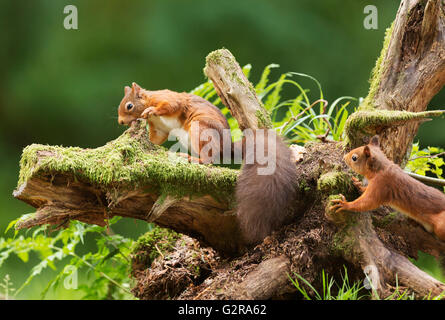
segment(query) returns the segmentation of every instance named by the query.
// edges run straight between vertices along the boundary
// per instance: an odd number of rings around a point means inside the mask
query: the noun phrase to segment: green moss
[[[234,58],[225,58],[225,56],[232,57],[234,56],[226,49],[221,49],[210,52],[206,58],[206,65],[203,73],[207,75],[207,69],[210,64],[217,64],[224,68],[225,72],[232,80],[237,82],[244,92],[256,99],[256,92],[254,87],[251,82],[239,76],[239,68],[238,64]],[[272,122],[269,114],[266,109],[262,106],[261,102],[258,100],[261,109],[257,110],[256,114],[258,121],[258,128],[272,128]],[[224,50],[228,52],[228,54],[223,54]]]
[[[244,86],[245,84],[243,80],[243,79],[240,78],[237,74],[235,70],[232,70],[232,79],[236,81],[240,86]]]
[[[330,171],[321,175],[317,182],[317,189],[322,192],[329,195],[336,194],[346,194],[350,193],[353,189],[353,185],[351,181],[351,177],[347,174],[341,171]]]
[[[302,179],[301,180],[299,183],[299,188],[302,193],[305,193],[311,191],[311,189],[309,185],[307,184],[306,180]]]
[[[332,194],[328,196],[327,201],[330,202],[331,200],[340,199],[341,199],[341,196],[338,194]]]
[[[222,50],[226,50],[224,48],[222,49],[214,50],[207,55],[206,60],[207,65],[206,66],[210,63],[219,64],[222,62],[222,56],[223,58],[222,51]]]
[[[166,254],[171,251],[172,251],[176,242],[181,236],[181,235],[169,229],[159,227],[155,226],[152,230],[141,236],[136,242],[131,250],[132,254],[137,262],[145,265],[150,266],[154,259],[155,259],[160,255],[160,251],[162,254]]]
[[[256,115],[258,122],[258,127],[261,128],[272,128],[272,124],[270,116],[266,109],[262,108],[263,109],[259,109],[256,111]]]
[[[388,28],[386,30],[383,46],[380,55],[376,61],[376,64],[371,73],[370,84],[368,95],[360,106],[360,110],[365,110],[374,109],[373,101],[376,94],[378,90],[382,74],[385,68],[384,61],[388,50],[391,37],[394,26],[394,21],[391,26]]]
[[[325,215],[327,219],[337,225],[344,226],[346,223],[347,213],[343,211],[338,213],[334,211],[330,210],[331,206],[333,205],[331,201],[334,200],[341,199],[341,196],[338,194],[331,194],[327,199],[325,205]]]
[[[207,76],[207,70],[210,64],[211,65],[218,65],[224,68],[224,69],[227,74],[227,75],[231,75],[237,82],[243,84],[241,79],[237,76],[235,70],[236,70],[235,61],[231,59],[227,59],[224,54],[225,51],[229,52],[229,54],[231,54],[229,50],[222,48],[224,49],[219,49],[211,52],[207,55],[206,60],[206,64],[203,70],[205,75]]]
[[[342,256],[347,255],[353,256],[354,248],[356,244],[356,238],[355,234],[352,230],[357,224],[361,217],[360,213],[348,212],[344,211],[339,213],[326,212],[333,222],[337,224],[340,228],[334,235],[331,244],[331,251],[335,254]],[[328,199],[328,207],[331,200],[336,199],[340,199],[340,195],[331,195]],[[327,207],[325,211],[328,211]]]
[[[350,256],[353,254],[354,248],[356,241],[353,234],[348,226],[346,226],[340,230],[333,236],[333,240],[331,243],[331,248],[330,248],[333,253],[340,256],[348,255]]]
[[[396,211],[394,211],[386,215],[381,219],[380,220],[374,219],[373,218],[373,222],[375,226],[383,228],[387,226],[393,222],[399,215],[400,214]]]
[[[233,195],[238,173],[238,170],[207,165],[192,164],[182,161],[181,157],[169,154],[165,148],[151,144],[148,140],[147,133],[144,128],[145,122],[141,121],[139,129],[129,129],[118,138],[101,147],[94,149],[84,149],[76,147],[64,147],[33,144],[24,149],[20,163],[20,169],[18,185],[19,187],[35,175],[43,174],[47,175],[64,174],[102,188],[119,187],[130,189],[149,186],[151,190],[157,190],[163,193],[177,196],[210,194],[219,199],[222,195]]]
[[[414,112],[393,110],[374,109],[376,110],[360,110],[350,115],[345,125],[346,138],[345,142],[349,145],[355,145],[355,141],[361,141],[362,136],[371,136],[377,133],[377,129],[403,124],[409,121],[420,120],[428,117],[439,116],[445,112],[439,110],[435,111]]]

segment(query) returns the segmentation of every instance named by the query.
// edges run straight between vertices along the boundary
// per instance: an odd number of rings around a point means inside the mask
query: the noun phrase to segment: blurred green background
[[[117,125],[117,107],[123,95],[123,87],[135,81],[145,88],[154,90],[167,88],[178,91],[188,91],[205,81],[203,70],[206,55],[211,51],[223,47],[230,49],[241,65],[252,63],[251,79],[256,82],[263,68],[270,63],[279,63],[281,68],[272,72],[295,71],[311,75],[321,82],[326,100],[331,101],[340,96],[364,97],[367,93],[370,72],[381,49],[385,30],[395,17],[399,2],[383,0],[377,1],[343,0],[309,1],[232,0],[216,1],[207,0],[119,1],[64,1],[42,0],[24,1],[0,0],[0,232],[2,236],[8,222],[34,209],[11,197],[17,181],[21,151],[27,145],[34,143],[87,147],[97,147],[116,137],[125,129]],[[445,147],[444,127],[445,119],[441,118],[422,125],[418,137],[421,147],[431,145]],[[0,269],[0,280],[7,272],[18,287],[29,272],[31,265],[22,263],[17,259],[11,259]],[[76,4],[79,19],[78,30],[65,30],[63,26],[65,5]],[[378,30],[366,30],[363,26],[364,6],[374,4],[378,10]],[[120,224],[118,232],[135,238],[146,229],[144,224],[127,221]],[[46,276],[33,281],[32,285],[21,294],[21,298],[38,298]],[[431,103],[431,107],[444,107],[445,97],[443,91]],[[48,298],[77,297],[73,292],[59,292],[57,296],[49,294]],[[301,79],[300,83],[305,87],[312,89],[316,100],[316,88],[309,80]]]

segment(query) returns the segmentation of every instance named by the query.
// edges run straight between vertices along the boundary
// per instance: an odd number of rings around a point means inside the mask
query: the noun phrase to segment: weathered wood
[[[216,90],[222,101],[229,109],[232,115],[236,118],[241,130],[247,129],[272,128],[270,118],[257,96],[255,90],[252,85],[245,76],[241,68],[229,50],[225,49],[221,49],[213,52],[208,55],[206,61],[206,66],[203,71],[213,83]]]
[[[430,0],[426,1],[414,0],[405,0],[401,3],[392,27],[388,30],[381,56],[378,60],[371,79],[370,91],[363,104],[359,107],[359,111],[386,110],[417,112],[425,111],[430,101],[443,87],[445,83],[445,10],[443,0]],[[396,163],[403,164],[409,156],[412,142],[417,132],[419,123],[414,121],[399,127],[387,128],[383,125],[379,130],[381,141],[385,154]],[[364,142],[359,132],[351,132],[355,136],[352,146],[354,147]]]
[[[369,276],[368,280],[373,289],[375,297],[384,297],[389,295],[391,291],[388,285],[395,286],[396,284],[414,290],[420,297],[435,296],[439,295],[445,291],[445,285],[432,277],[412,264],[407,258],[394,251],[387,248],[379,238],[375,230],[369,213],[351,213],[346,215],[345,227],[341,230],[337,239],[340,242],[344,249],[342,253],[347,260],[356,265],[360,265],[364,271]]]
[[[234,188],[236,183],[237,171],[228,169],[192,164],[182,164],[195,169],[188,172],[182,171],[175,162],[170,162],[168,156],[152,145],[148,138],[144,120],[137,121],[119,138],[111,142],[105,154],[101,148],[96,149],[64,148],[60,147],[36,146],[24,152],[24,158],[31,159],[22,164],[22,175],[28,172],[28,176],[20,178],[21,182],[12,195],[36,208],[36,213],[18,222],[17,228],[28,228],[38,225],[47,224],[60,225],[72,219],[104,226],[107,219],[117,215],[147,221],[155,221],[158,225],[169,227],[179,232],[190,235],[217,249],[227,253],[237,252],[242,246],[235,215],[230,190]],[[132,164],[128,163],[128,180],[118,174],[108,183],[101,183],[99,178],[105,175],[103,165],[110,159],[124,158],[126,152],[131,153],[138,149],[145,150]],[[160,175],[173,171],[171,175],[165,175],[161,184],[156,182],[155,168],[160,169]],[[165,192],[166,185],[177,192],[184,188],[184,195]],[[146,176],[135,179],[142,164]],[[71,162],[75,158],[82,157],[85,153],[89,153],[85,161]],[[205,181],[191,179],[192,173],[206,179]],[[127,144],[130,136],[132,146],[124,147],[125,152],[119,149]],[[83,174],[90,169],[89,175]],[[92,177],[99,177],[95,181]],[[149,215],[155,213],[156,217]],[[115,171],[120,171],[116,166]]]
[[[246,299],[262,300],[281,295],[285,291],[284,288],[290,286],[288,275],[290,264],[290,262],[288,258],[284,256],[280,256],[262,262],[251,272],[247,275],[245,279],[240,285],[240,291],[244,294]]]

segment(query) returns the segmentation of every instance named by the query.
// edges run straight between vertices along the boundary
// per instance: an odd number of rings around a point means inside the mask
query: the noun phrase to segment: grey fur
[[[272,143],[276,145],[276,153],[275,172],[271,175],[257,175],[257,168],[266,166],[258,163],[255,156],[253,164],[243,164],[242,170],[238,180],[236,191],[237,207],[237,214],[241,230],[245,239],[248,244],[254,244],[260,242],[274,230],[283,225],[289,218],[289,209],[295,198],[295,185],[297,177],[295,163],[291,161],[291,151],[277,134],[271,134],[264,131],[268,134],[256,136],[255,141],[255,149],[246,151],[254,154],[258,145],[265,144],[264,150],[267,150],[268,144]],[[243,159],[246,159],[246,152],[244,144],[243,147]]]

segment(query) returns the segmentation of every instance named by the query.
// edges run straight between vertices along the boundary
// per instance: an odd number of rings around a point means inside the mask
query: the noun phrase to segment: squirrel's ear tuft
[[[378,135],[376,135],[372,137],[370,141],[370,144],[378,147],[379,145],[379,139]]]
[[[124,89],[125,94],[128,94],[131,90],[132,89],[128,86],[125,86]]]
[[[368,145],[367,144],[364,148],[364,152],[363,150],[365,156],[368,158],[371,157],[371,151]]]
[[[132,88],[135,93],[139,92],[141,89],[141,87],[137,84],[134,82],[132,84]]]

